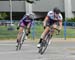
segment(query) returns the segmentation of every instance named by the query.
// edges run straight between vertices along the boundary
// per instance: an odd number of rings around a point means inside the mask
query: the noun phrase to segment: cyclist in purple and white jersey
[[[22,34],[24,28],[26,27],[27,28],[26,31],[26,40],[28,36],[29,35],[32,22],[34,17],[33,18],[33,14],[27,14],[25,15],[24,15],[22,19],[20,21],[18,25],[20,26],[18,26],[19,28],[19,32],[17,38],[17,42],[20,42],[20,38]]]

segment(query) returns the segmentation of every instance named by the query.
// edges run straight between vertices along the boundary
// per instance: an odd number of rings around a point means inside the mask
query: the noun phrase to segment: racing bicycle
[[[46,50],[48,46],[48,44],[50,44],[52,40],[51,39],[53,35],[54,30],[55,29],[51,27],[50,31],[47,33],[44,39],[45,40],[42,40],[40,48],[39,46],[39,51],[38,52],[42,55]]]
[[[21,50],[22,45],[24,42],[26,34],[26,30],[24,28],[22,34],[20,38],[20,42],[17,43],[16,50]]]

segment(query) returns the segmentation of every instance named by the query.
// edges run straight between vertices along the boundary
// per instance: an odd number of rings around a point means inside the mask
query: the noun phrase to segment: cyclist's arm
[[[17,27],[17,31],[20,27],[19,25],[22,21],[23,22],[24,19],[26,19],[25,14],[20,20],[18,23]]]
[[[58,20],[59,20],[58,24],[59,22],[59,30],[63,29],[62,28],[62,22],[63,18],[61,14],[59,14]]]
[[[49,19],[49,18],[50,17],[46,16],[43,22],[43,26],[46,27],[46,24]]]
[[[61,30],[62,28],[62,20],[59,20],[59,28],[57,29]]]

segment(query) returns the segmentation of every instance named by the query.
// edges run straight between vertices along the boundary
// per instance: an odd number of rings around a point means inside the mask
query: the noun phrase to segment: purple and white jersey
[[[24,15],[22,19],[19,21],[21,21],[25,22],[23,21],[28,22],[32,21],[34,20],[28,17],[30,16],[26,16]]]
[[[20,19],[19,26],[20,26],[24,27],[26,24],[26,27],[29,23],[32,24],[33,19],[29,18],[29,16],[25,16],[25,14],[21,20]]]

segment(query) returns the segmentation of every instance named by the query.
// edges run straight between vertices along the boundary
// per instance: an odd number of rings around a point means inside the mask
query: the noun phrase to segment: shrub
[[[66,19],[68,23],[69,22],[75,22],[75,17],[73,18],[68,18]]]

